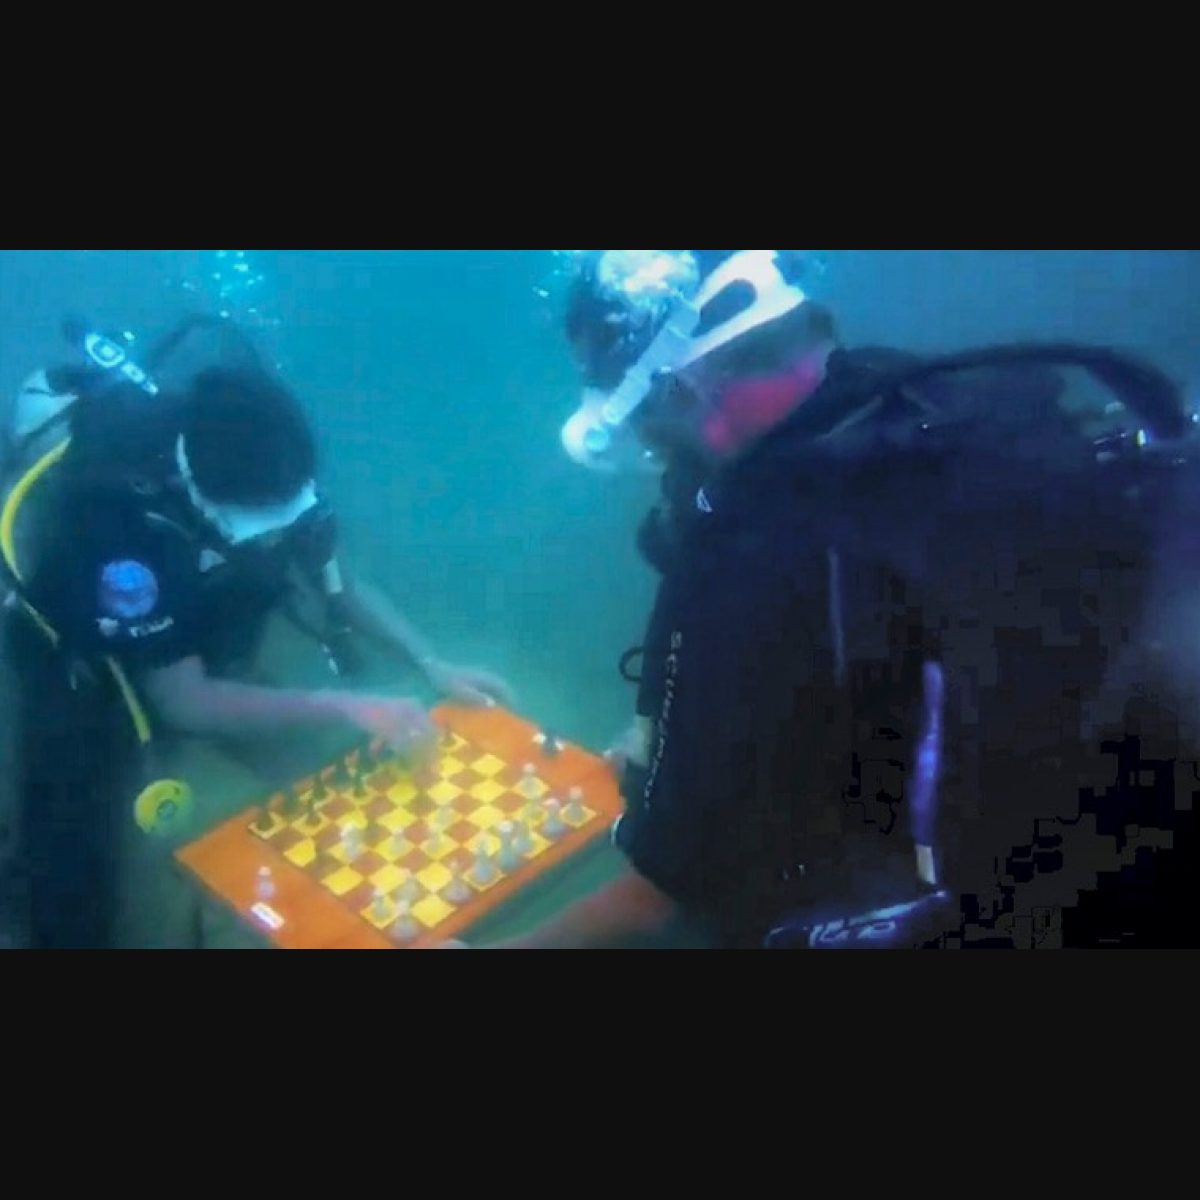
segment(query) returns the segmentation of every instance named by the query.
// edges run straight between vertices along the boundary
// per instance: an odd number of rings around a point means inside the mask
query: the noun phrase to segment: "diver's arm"
[[[208,676],[200,659],[193,656],[165,668],[147,672],[142,681],[147,696],[159,719],[177,732],[198,736],[217,737],[234,737],[270,734],[298,727],[327,725],[345,719],[344,697],[334,692],[285,691],[220,680]]]
[[[231,739],[270,735],[297,729],[347,724],[387,740],[400,749],[409,749],[435,735],[432,722],[416,702],[399,698],[361,696],[347,693],[274,689],[211,678],[198,657],[191,657],[164,668],[149,671],[141,678],[145,693],[159,719],[175,731],[193,736]]]
[[[636,938],[662,935],[680,914],[676,903],[634,870],[628,868],[618,879],[529,934],[509,941],[482,948],[500,950],[591,950],[617,947]]]

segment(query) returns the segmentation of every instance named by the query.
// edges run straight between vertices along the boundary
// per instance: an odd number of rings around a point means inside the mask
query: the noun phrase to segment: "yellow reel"
[[[140,829],[148,835],[164,836],[174,831],[190,813],[193,799],[192,790],[186,783],[173,780],[160,780],[150,785],[139,796],[134,805],[135,818]]]

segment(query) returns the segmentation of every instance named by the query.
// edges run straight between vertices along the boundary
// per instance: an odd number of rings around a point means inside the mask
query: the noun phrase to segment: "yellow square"
[[[464,794],[461,789],[447,781],[443,780],[428,790],[428,796],[440,806],[447,806]]]
[[[452,838],[440,833],[434,837],[424,842],[420,848],[430,859],[439,860],[447,858],[460,847]]]
[[[389,864],[371,877],[370,882],[376,888],[390,894],[399,889],[406,881],[408,877],[408,872],[404,871],[393,864]]]
[[[345,867],[323,881],[324,886],[335,895],[339,897],[345,896],[362,884],[363,878],[360,873],[349,867]]]
[[[454,877],[450,870],[440,863],[435,863],[418,873],[417,878],[421,885],[429,891],[434,893],[439,892],[449,886]]]
[[[417,818],[406,809],[398,807],[391,810],[378,820],[377,824],[392,834],[402,832],[415,823]]]
[[[439,769],[439,773],[442,778],[448,778],[462,773],[466,768],[465,764],[453,756],[446,756],[441,762]]]
[[[270,822],[270,827],[263,827],[261,816],[254,821],[252,828],[255,834],[264,841],[269,841],[286,828],[286,822],[277,814],[270,811],[267,815]]]
[[[486,805],[490,805],[501,796],[505,794],[506,789],[501,786],[493,779],[488,779],[471,790],[470,795]]]
[[[418,797],[419,791],[411,780],[406,778],[393,786],[388,792],[388,798],[397,805],[407,805]]]
[[[503,761],[493,755],[488,754],[472,764],[471,769],[476,773],[491,778],[499,774],[505,769],[506,765]]]
[[[596,819],[596,814],[583,807],[578,820],[572,820],[571,816],[565,808],[561,816],[567,825],[577,830],[582,829]]]
[[[295,828],[300,832],[312,838],[317,836],[330,826],[330,821],[318,813],[315,821],[309,819],[308,815],[302,816],[296,823]]]
[[[286,855],[287,859],[300,869],[305,869],[310,866],[317,856],[315,845],[312,840],[306,840],[293,847]]]
[[[353,857],[344,839],[328,851],[328,855],[337,861],[345,865],[352,865],[367,852],[365,844],[361,839],[357,845],[357,852]]]
[[[397,841],[394,837],[386,839],[375,848],[375,852],[389,863],[393,863],[408,856],[416,847],[404,837]]]
[[[499,837],[492,832],[482,831],[471,839],[465,846],[474,856],[484,852],[492,856],[498,854],[501,844]]]
[[[490,830],[495,826],[511,819],[505,813],[488,805],[471,813],[467,819],[478,828],[482,830]]]
[[[427,929],[431,930],[440,925],[452,915],[455,910],[438,896],[430,896],[415,906],[413,910],[414,917]]]
[[[528,780],[524,780],[513,789],[519,794],[531,801],[540,800],[549,794],[550,790],[546,784],[539,779],[535,778]]]
[[[396,920],[398,913],[396,905],[389,900],[385,906],[377,913],[376,906],[373,901],[362,914],[363,918],[381,931],[387,930]]]

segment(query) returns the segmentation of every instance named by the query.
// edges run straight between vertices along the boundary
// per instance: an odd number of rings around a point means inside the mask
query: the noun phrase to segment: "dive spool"
[[[134,805],[135,820],[142,831],[150,836],[169,837],[191,814],[193,807],[193,791],[187,784],[180,781],[163,779],[150,784],[137,798]]]

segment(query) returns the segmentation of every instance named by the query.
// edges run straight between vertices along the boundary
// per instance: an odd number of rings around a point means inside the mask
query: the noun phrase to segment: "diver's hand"
[[[649,767],[653,725],[648,718],[638,717],[613,744],[604,756],[618,778],[622,777],[629,765],[645,769]]]
[[[339,698],[339,707],[346,718],[372,737],[383,739],[396,753],[418,761],[425,761],[436,751],[439,739],[437,730],[428,713],[414,699],[348,694]]]
[[[459,667],[438,661],[427,665],[426,672],[431,683],[447,700],[473,707],[495,707],[498,703],[511,707],[514,703],[514,694],[507,683],[492,673],[480,669]]]

